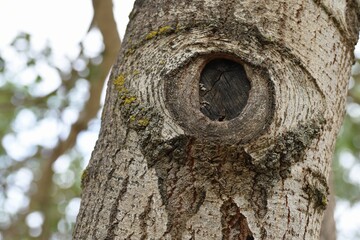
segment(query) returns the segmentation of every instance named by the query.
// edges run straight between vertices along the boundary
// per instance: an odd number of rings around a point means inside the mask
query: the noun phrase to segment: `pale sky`
[[[0,0],[0,49],[7,45],[17,34],[20,31],[25,31],[35,36],[40,42],[45,39],[49,39],[53,47],[59,49],[72,49],[82,38],[85,34],[92,19],[92,5],[90,0],[30,0]],[[123,37],[128,20],[128,16],[132,8],[134,0],[114,0],[114,9],[120,35]]]
[[[76,46],[82,39],[88,29],[92,16],[92,6],[90,0],[0,0],[0,50],[5,48],[21,30],[30,33],[33,37],[35,44],[43,45],[48,40],[54,51],[59,54],[70,55]],[[347,202],[339,202],[335,216],[338,221],[338,227],[343,235],[337,239],[342,240],[356,239],[350,233],[359,228],[360,228],[360,203],[355,207],[351,207]],[[114,9],[120,35],[123,37],[128,19],[128,17],[133,5],[134,0],[114,0]],[[92,150],[89,146],[89,141],[95,142],[97,136],[97,132],[80,134],[78,143],[84,152],[84,155],[89,157]],[[356,48],[356,56],[360,59],[360,43]],[[62,167],[67,161],[66,156],[58,160],[63,162]],[[57,171],[61,171],[61,169],[56,167]]]

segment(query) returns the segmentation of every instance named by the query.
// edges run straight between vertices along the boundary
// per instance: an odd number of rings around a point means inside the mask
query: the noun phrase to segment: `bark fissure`
[[[104,203],[105,199],[103,197],[102,199],[98,199],[96,205],[98,206],[95,211],[95,212],[92,216],[91,222],[95,222],[95,225],[98,225],[99,221],[99,216],[104,207]],[[92,229],[92,234],[90,235],[94,236],[95,239],[96,237],[95,238],[96,234],[96,229]],[[99,185],[101,186],[102,185],[106,185],[106,184],[108,180],[104,183],[100,183]],[[99,188],[101,189],[100,186]]]
[[[285,206],[287,209],[287,225],[286,230],[282,238],[282,240],[286,240],[287,234],[288,234],[291,221],[291,211],[289,206],[288,205],[288,195],[285,195],[285,201],[286,199]]]
[[[110,240],[114,239],[116,235],[115,234],[116,227],[119,223],[120,221],[121,220],[117,219],[118,211],[118,207],[121,202],[122,198],[127,191],[128,186],[129,182],[129,177],[127,176],[123,181],[121,185],[121,187],[116,199],[114,202],[112,207],[111,208],[111,213],[109,219],[108,226],[108,230],[105,240]]]
[[[310,205],[311,203],[309,198],[306,211],[306,222],[305,227],[303,233],[303,240],[306,240],[306,234],[308,233],[308,229],[310,221]]]
[[[143,212],[139,215],[140,224],[141,230],[142,228],[143,233],[140,239],[143,240],[149,239],[148,238],[147,227],[149,218],[149,214],[152,208],[151,207],[153,199],[153,195],[150,195],[148,198],[147,204],[145,207]]]
[[[222,214],[221,220],[222,228],[222,240],[254,240],[253,235],[249,227],[245,215],[241,214],[240,209],[231,198],[223,203],[220,210]]]
[[[82,218],[80,219],[86,219],[84,225],[85,226],[89,225],[91,223],[92,219],[93,218],[86,216],[90,213],[83,211],[85,212],[81,212],[81,216],[77,216],[80,217]],[[86,235],[90,235],[90,232],[91,230],[92,229],[89,228],[85,229],[85,230],[83,234]],[[89,201],[84,207],[86,207],[91,206]],[[92,193],[90,193],[88,197],[87,195],[86,197],[93,198]],[[79,231],[79,227],[77,227],[78,232]],[[84,197],[83,195],[82,197]]]
[[[95,225],[98,225],[100,219],[100,215],[103,210],[105,206],[104,202],[107,200],[104,198],[98,200],[102,201],[99,203],[98,204],[99,207],[95,210],[97,210],[95,214],[92,216],[94,216],[92,220],[93,222],[95,219]],[[109,183],[111,180],[112,176],[115,171],[115,168],[114,168],[110,170],[110,171],[107,175],[106,181],[103,183],[105,187],[104,192],[111,191],[113,190],[109,188]],[[96,238],[96,229],[93,229],[92,235]]]

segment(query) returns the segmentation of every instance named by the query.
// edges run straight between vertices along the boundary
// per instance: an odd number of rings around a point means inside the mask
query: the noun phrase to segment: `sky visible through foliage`
[[[77,120],[86,100],[90,97],[89,92],[91,82],[90,75],[95,73],[102,61],[103,44],[100,32],[96,27],[88,31],[92,18],[93,10],[90,0],[53,0],[0,0],[0,162],[0,240],[5,239],[3,232],[22,231],[22,239],[38,239],[45,225],[43,212],[34,209],[45,199],[43,195],[47,194],[52,202],[48,209],[52,217],[49,221],[49,225],[51,239],[71,239],[71,230],[75,221],[80,202],[80,176],[89,159],[100,128],[100,110],[97,118],[90,121],[86,130],[79,133],[74,147],[59,156],[50,167],[53,172],[52,181],[53,187],[50,193],[33,194],[42,190],[40,185],[36,183],[40,176],[47,173],[41,170],[46,166],[45,160],[62,140],[66,139],[71,131],[70,126]],[[337,197],[337,207],[335,215],[340,240],[360,239],[360,214],[360,60],[352,67],[353,76],[350,81],[347,112],[337,145],[334,163]],[[133,0],[114,0],[114,11],[120,35],[123,37],[128,19],[128,15],[133,5]],[[360,59],[360,44],[354,54]],[[32,200],[31,196],[39,197],[39,202]]]

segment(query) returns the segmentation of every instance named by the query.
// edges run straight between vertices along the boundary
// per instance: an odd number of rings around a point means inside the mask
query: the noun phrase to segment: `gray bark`
[[[327,182],[335,139],[342,118],[353,50],[359,29],[359,1],[308,1],[200,0],[196,1],[176,0],[137,0],[132,11],[126,35],[108,87],[100,134],[89,165],[83,175],[82,202],[74,234],[76,239],[318,239],[324,210],[327,204],[328,186]],[[209,70],[205,70],[210,62],[221,61]],[[250,87],[238,88],[236,84],[247,85],[248,80]],[[241,67],[229,67],[230,62]]]

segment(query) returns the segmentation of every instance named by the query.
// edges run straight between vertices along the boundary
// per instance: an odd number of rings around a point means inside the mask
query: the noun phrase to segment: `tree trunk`
[[[76,239],[318,239],[324,210],[327,204],[328,186],[327,182],[335,139],[343,116],[348,78],[359,27],[359,1],[304,1],[292,0],[268,1],[200,0],[196,1],[176,0],[137,0],[130,16],[130,21],[118,60],[115,64],[108,87],[100,135],[90,162],[82,177],[83,187],[82,202],[74,234]]]

